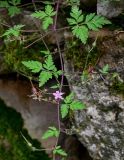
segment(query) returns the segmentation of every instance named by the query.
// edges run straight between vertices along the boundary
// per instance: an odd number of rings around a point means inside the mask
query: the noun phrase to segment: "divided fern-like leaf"
[[[52,78],[52,73],[48,71],[42,71],[39,76],[39,87],[43,86],[48,80]]]
[[[78,101],[73,101],[70,105],[70,109],[73,110],[80,110],[85,108],[85,106],[82,102]]]
[[[36,61],[32,61],[34,60],[30,61],[24,61],[21,63],[33,72],[36,73],[40,72],[42,68],[42,64],[40,62]]]
[[[80,10],[79,9],[77,6],[73,6],[70,14],[72,18],[73,17],[75,20],[79,20],[77,19],[82,15],[82,11]]]
[[[104,17],[99,15],[94,15],[96,14],[92,13],[88,15],[87,14],[85,22],[88,28],[92,30],[97,31],[100,27],[101,29],[103,25],[107,24],[111,24],[111,22]]]
[[[19,14],[21,10],[19,10],[21,9],[15,6],[11,6],[8,8],[9,14],[12,18],[15,14]]]
[[[64,118],[68,115],[69,109],[69,108],[67,104],[62,104],[61,107],[61,114],[62,118]]]
[[[74,93],[72,93],[67,96],[66,97],[64,100],[64,104],[61,105],[61,114],[62,118],[65,118],[68,114],[69,110],[80,110],[85,109],[86,105],[85,107],[85,104],[77,100],[74,100]]]
[[[82,43],[86,44],[88,37],[88,28],[87,27],[83,25],[84,26],[77,26],[79,25],[75,26],[71,29],[74,29],[72,31],[73,35],[80,39],[82,42]]]
[[[66,97],[64,100],[65,103],[68,104],[72,103],[72,102],[74,98],[74,93],[72,93],[67,96]]]
[[[56,13],[51,5],[47,5],[45,8],[45,13],[49,16],[54,16]]]
[[[8,8],[10,6],[7,1],[0,1],[0,8]]]
[[[95,31],[99,29],[100,27],[101,29],[103,25],[107,24],[111,24],[110,21],[103,17],[104,16],[95,15],[95,13],[93,13],[86,15],[86,18],[80,9],[76,6],[74,6],[73,8],[72,6],[71,12],[70,14],[71,18],[67,18],[67,20],[72,30],[73,35],[78,38],[82,41],[82,43],[86,44],[88,38],[89,30],[95,30]]]
[[[43,25],[42,26],[45,31],[49,26],[49,25],[53,24],[53,19],[50,17],[46,17],[45,19],[44,17]]]
[[[10,16],[12,17],[16,14],[19,14],[20,12],[20,8],[19,8],[15,5],[19,5],[21,1],[22,0],[9,0],[8,2],[6,1],[0,1],[0,7],[3,8],[7,8]]]
[[[54,127],[49,127],[49,128],[44,134],[42,137],[42,139],[46,139],[52,137],[58,137],[59,135],[59,131]]]
[[[60,146],[58,146],[53,150],[53,154],[57,154],[63,156],[67,156],[67,153],[63,150],[62,150]]]
[[[20,34],[22,26],[23,27],[25,26],[23,25],[16,25],[12,27],[7,30],[3,35],[4,36],[8,36],[6,37],[13,36],[18,37]]]
[[[44,68],[48,70],[55,71],[53,70],[57,70],[54,64],[53,59],[51,55],[48,55],[47,59],[46,59],[44,64],[43,65]]]
[[[32,18],[33,17],[43,20],[42,22],[42,26],[45,31],[52,23],[53,25],[53,18],[52,18],[56,13],[51,5],[47,5],[46,4],[45,11],[36,11],[36,12],[32,14]]]
[[[108,74],[109,69],[109,65],[107,63],[103,68],[99,70],[101,73],[105,75],[106,74]]]
[[[31,15],[31,16],[36,18],[41,19],[45,18],[47,16],[45,12],[43,11],[34,11],[36,12]]]

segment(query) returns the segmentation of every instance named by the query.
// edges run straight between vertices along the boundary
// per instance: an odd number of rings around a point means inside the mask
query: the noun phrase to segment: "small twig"
[[[35,12],[37,10],[34,0],[32,0],[33,8],[34,6]]]

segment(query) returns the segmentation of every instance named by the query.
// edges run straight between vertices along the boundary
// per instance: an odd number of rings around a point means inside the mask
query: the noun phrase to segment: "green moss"
[[[6,37],[2,37],[0,40],[0,58],[1,68],[1,72],[5,73],[12,72],[21,71],[25,73],[27,73],[27,71],[23,64],[22,66],[22,61],[29,60],[36,60],[41,61],[43,60],[42,56],[40,52],[41,50],[45,50],[45,49],[44,45],[40,42],[26,48],[25,47],[32,43],[32,39],[33,39],[37,36],[34,34],[30,34],[32,35],[22,35],[25,36],[27,41],[21,41],[18,39],[12,40],[12,38],[8,39]],[[6,31],[4,30],[9,29],[4,26],[0,25],[0,35],[1,35]],[[0,23],[2,21],[3,23],[3,20],[0,19]]]
[[[112,90],[110,91],[123,95],[124,97],[124,83],[120,82],[116,80],[117,81],[113,82],[113,84],[110,89]]]
[[[28,146],[22,136],[20,132],[24,133],[23,134],[33,146],[37,148],[41,148],[40,145],[40,143],[36,140],[34,140],[30,137],[25,129],[23,129],[23,121],[20,114],[18,113],[13,109],[5,106],[5,104],[0,99],[0,160],[41,160],[39,159],[47,160],[49,159],[45,152],[35,152],[30,148]]]
[[[21,71],[25,72],[26,71],[24,66],[22,65],[22,61],[27,60],[37,60],[41,61],[42,59],[40,52],[40,48],[39,45],[32,46],[34,47],[29,49],[24,49],[24,46],[18,41],[12,41],[14,42],[5,43],[3,49],[2,47],[3,53],[4,60],[3,58],[4,65],[4,69],[10,72]]]
[[[97,61],[100,56],[100,51],[99,53],[98,47],[94,47],[94,49],[89,53],[88,54],[88,49],[91,49],[88,47],[91,47],[92,42],[89,42],[90,45],[88,45],[84,46],[82,43],[77,40],[76,41],[72,40],[68,42],[66,42],[67,49],[66,47],[66,53],[65,51],[66,58],[67,60],[71,60],[71,61],[74,65],[75,70],[81,70],[85,68],[86,70],[89,66],[93,66],[95,65]],[[86,63],[87,60],[87,65]]]

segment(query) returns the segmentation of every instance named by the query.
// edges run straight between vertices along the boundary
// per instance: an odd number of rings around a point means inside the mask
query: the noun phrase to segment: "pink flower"
[[[62,95],[65,94],[59,91],[55,91],[57,92],[53,93],[55,100],[63,99]]]

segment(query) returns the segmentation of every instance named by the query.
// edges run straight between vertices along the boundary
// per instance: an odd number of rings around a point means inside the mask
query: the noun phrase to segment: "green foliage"
[[[72,29],[72,31],[73,35],[80,39],[82,42],[82,43],[86,44],[88,37],[88,28],[85,26],[74,26]]]
[[[20,13],[20,8],[17,7],[17,4],[18,6],[21,2],[21,0],[11,0],[7,1],[0,1],[0,8],[7,8],[10,16],[13,17],[15,15]]]
[[[66,104],[62,104],[61,107],[61,114],[62,118],[65,118],[68,114],[69,110],[69,106]]]
[[[103,68],[99,70],[101,73],[105,75],[108,74],[109,69],[109,65],[107,63]]]
[[[51,5],[46,5],[45,10],[46,11],[36,11],[36,12],[32,14],[32,17],[38,18],[38,19],[42,20],[42,26],[44,30],[48,29],[48,28],[52,23],[53,25],[53,18],[52,18],[56,13]]]
[[[73,35],[80,39],[82,43],[86,44],[88,38],[89,30],[95,30],[95,31],[99,29],[100,27],[101,29],[103,25],[107,24],[111,24],[110,21],[99,15],[95,15],[95,13],[87,14],[89,15],[83,16],[85,15],[81,13],[83,12],[76,6],[73,6],[71,10],[70,17],[71,15],[71,18],[67,18],[67,20],[69,24],[71,27]]]
[[[16,39],[15,37],[15,40],[11,41],[5,37],[4,39],[4,43],[0,49],[1,55],[2,53],[3,60],[1,64],[1,70],[6,73],[16,72],[20,72],[26,75],[31,76],[31,74],[23,64],[22,66],[22,61],[31,61],[29,60],[40,61],[38,60],[42,61],[43,58],[42,58],[40,53],[41,45],[42,44],[38,45],[40,44],[34,45],[32,48],[28,49],[30,48],[25,49],[22,43],[21,45],[20,42],[17,37]],[[36,53],[37,51],[37,55]]]
[[[53,154],[57,154],[63,156],[67,156],[67,153],[63,150],[62,150],[60,146],[58,146],[53,150]]]
[[[54,127],[47,127],[49,128],[44,134],[42,137],[42,139],[46,139],[50,137],[58,137],[59,135],[59,131]]]
[[[29,141],[31,142],[32,146],[36,147],[37,148],[41,148],[40,145],[40,143],[38,141],[34,140],[30,137],[25,129],[23,129],[23,121],[21,115],[18,113],[13,109],[9,107],[6,107],[4,103],[0,99],[0,159],[3,160],[38,160],[40,159],[47,160],[49,159],[47,155],[46,155],[44,151],[40,152],[33,152],[31,147],[29,147],[23,138],[20,132],[22,132]]]
[[[72,103],[72,102],[74,98],[74,93],[73,92],[71,93],[67,96],[66,97],[64,100],[65,103],[68,104]]]
[[[23,61],[22,64],[31,70],[31,72],[37,73],[41,71],[42,67],[42,63],[38,62],[39,61],[35,61],[31,60],[33,61]]]
[[[52,56],[51,57],[50,53],[45,61],[45,64],[44,62],[43,67],[47,70],[52,71],[56,71],[57,70],[54,64]]]
[[[68,114],[70,109],[71,110],[73,111],[74,110],[81,110],[86,108],[84,107],[86,107],[84,103],[80,102],[81,101],[74,100],[74,95],[72,92],[71,94],[67,96],[64,100],[65,103],[61,105],[61,114],[62,118],[65,118]]]
[[[86,16],[85,23],[89,29],[96,31],[98,31],[98,29],[102,28],[102,26],[107,24],[111,24],[111,22],[104,17],[99,15],[95,15],[95,13],[90,13],[92,14],[89,14]]]
[[[0,8],[8,8],[9,6],[8,2],[6,1],[0,1]]]
[[[20,8],[19,8],[15,6],[12,6],[8,8],[9,14],[12,18],[13,16],[20,13]]]
[[[70,109],[73,110],[81,110],[85,108],[85,106],[82,102],[78,101],[73,101],[70,105]]]
[[[93,13],[87,15],[83,14],[81,10],[76,6],[80,4],[80,0],[67,0],[61,4],[73,5],[72,6],[70,14],[70,18],[67,18],[67,20],[74,36],[79,39],[80,39],[83,44],[86,44],[89,35],[89,31],[91,30],[96,31],[101,28],[102,28],[103,25],[110,24],[110,21],[101,16],[97,15]],[[28,59],[22,61],[23,66],[24,66],[28,69],[35,75],[34,73],[38,73],[39,77],[39,87],[41,87],[48,82],[48,80],[53,78],[54,76],[57,81],[58,84],[51,87],[52,88],[58,88],[58,92],[57,90],[53,95],[59,93],[60,95],[64,95],[61,91],[63,86],[61,86],[62,82],[58,82],[58,77],[63,74],[64,74],[64,70],[62,71],[57,69],[54,63],[52,55],[49,51],[41,51],[41,54],[43,54],[43,59],[42,63],[37,60],[26,60]],[[4,136],[6,136],[9,143],[15,144],[16,142],[20,140],[20,138],[24,138],[24,139],[28,145],[28,147],[25,151],[23,147],[21,151],[16,148],[15,149],[12,145],[12,149],[16,150],[17,152],[18,157],[14,158],[17,160],[29,160],[27,159],[35,160],[35,158],[31,153],[30,149],[32,149],[34,152],[36,148],[34,147],[32,139],[26,135],[26,137],[22,134],[18,139],[18,132],[24,132],[21,124],[21,128],[18,129],[13,131],[16,132],[16,136],[10,135],[11,131],[11,129],[8,130],[8,126],[14,127],[13,126],[18,122],[16,122],[12,120],[13,124],[9,124],[10,122],[6,124],[6,119],[0,121],[2,127],[2,122],[7,129],[4,128],[3,131],[0,127],[0,133]],[[85,108],[85,104],[77,100],[75,100],[75,97],[73,93],[70,94],[63,99],[63,97],[58,98],[54,97],[60,108],[62,118],[64,118],[68,115],[69,111],[81,110]],[[45,1],[44,4],[48,4],[45,7],[44,11],[35,11],[31,16],[41,20],[43,30],[47,31],[49,27],[49,26],[53,24],[53,17],[57,14],[51,4],[53,4],[59,6],[53,2]],[[13,16],[16,14],[20,13],[20,9],[17,7],[21,2],[21,0],[9,0],[7,1],[3,1],[0,5],[0,7],[4,7],[8,9],[9,13],[9,15]],[[24,27],[24,25],[15,25],[6,31],[3,35],[6,38],[13,38],[14,36],[14,41],[18,39],[20,35],[22,27]],[[54,127],[49,127],[47,131],[43,135],[42,139],[46,139],[51,137],[55,137],[59,138],[59,135],[61,131],[61,128],[58,129]],[[67,155],[65,151],[59,146],[55,145],[55,147],[53,151],[53,154],[61,155],[65,158]],[[81,78],[86,82],[89,77],[89,76],[87,72],[83,72],[83,74]],[[108,72],[108,66],[104,66],[102,70],[99,71],[103,74],[107,74]],[[9,56],[8,61],[12,63],[16,61],[11,61],[13,57],[13,54],[8,54]],[[57,43],[57,50],[58,52],[60,48],[61,50],[61,46],[59,47],[58,41]],[[59,100],[64,100],[61,106],[59,106]],[[96,42],[95,40],[92,47],[96,47]],[[44,43],[46,48],[47,48],[47,44],[43,40],[43,45]],[[27,48],[34,44],[37,40],[30,45],[29,44]],[[10,153],[13,157],[13,151],[12,153],[10,149],[9,155]],[[22,142],[24,147],[27,146],[26,144]],[[85,58],[84,59],[84,60],[89,61],[89,59]],[[73,41],[73,45],[77,44]],[[88,61],[86,64],[85,70],[87,66]],[[3,147],[3,146],[0,148],[2,151]],[[27,157],[25,159],[25,153]],[[7,159],[5,156],[3,159]],[[45,156],[44,160],[47,159]],[[49,49],[52,50],[52,49],[48,47]],[[13,141],[13,137],[15,138]],[[89,57],[87,58],[90,58],[90,54]],[[58,53],[61,54],[61,52]],[[37,158],[40,159],[40,157]],[[7,51],[10,52],[12,51]],[[61,58],[62,54],[60,57]],[[58,115],[59,117],[59,112]],[[18,147],[18,142],[17,145]]]
[[[43,51],[43,53],[47,56],[45,56],[46,58],[43,64],[37,61],[26,61],[22,62],[24,66],[25,65],[28,69],[31,69],[33,73],[37,73],[40,72],[39,79],[39,87],[43,86],[46,82],[54,76],[58,78],[58,76],[62,74],[61,70],[57,71],[57,69],[54,64],[53,61],[53,59],[51,55],[48,51]]]
[[[21,30],[22,26],[23,27],[25,26],[23,25],[19,24],[21,25],[16,25],[12,27],[5,31],[6,32],[2,35],[8,37],[9,39],[10,36],[19,37]]]
[[[41,71],[40,75],[39,76],[39,87],[43,86],[49,79],[52,79],[52,73],[48,71]]]

